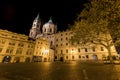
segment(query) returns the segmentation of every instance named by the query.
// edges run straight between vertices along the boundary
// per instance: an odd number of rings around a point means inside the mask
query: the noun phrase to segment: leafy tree
[[[111,63],[112,61],[112,55],[111,48],[112,46],[117,44],[120,43],[120,38],[119,40],[120,36],[120,1],[118,0],[90,0],[90,2],[86,4],[85,3],[85,7],[79,15],[78,13],[78,17],[77,19],[74,23],[74,25],[72,25],[71,29],[74,33],[73,37],[71,38],[71,42],[76,42],[80,41],[80,43],[85,45],[85,43],[88,44],[90,43],[95,44],[104,46],[108,51],[110,58]]]

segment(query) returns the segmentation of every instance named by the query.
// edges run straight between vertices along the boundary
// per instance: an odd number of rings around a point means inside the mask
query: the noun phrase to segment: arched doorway
[[[47,62],[47,58],[44,58],[44,62]]]
[[[63,61],[63,57],[60,57],[60,61]]]
[[[6,56],[4,57],[2,62],[5,63],[9,63],[11,59],[11,56]]]
[[[25,62],[29,63],[30,62],[30,58],[28,56],[25,60]]]
[[[94,61],[97,61],[98,59],[97,55],[95,54],[93,54],[93,57]]]

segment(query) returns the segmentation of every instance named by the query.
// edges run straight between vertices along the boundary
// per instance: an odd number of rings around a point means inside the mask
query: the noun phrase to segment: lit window
[[[58,44],[56,44],[56,47],[58,47]]]
[[[86,58],[89,58],[88,54],[87,56],[86,54]]]
[[[58,41],[58,39],[55,40]]]
[[[80,48],[78,48],[78,52],[80,52]]]
[[[0,52],[2,52],[2,48],[0,48]]]
[[[101,51],[104,51],[104,49],[105,48],[101,47]]]
[[[66,39],[67,40],[68,40],[67,36]]]
[[[95,48],[94,47],[92,48],[93,52],[95,52]]]
[[[68,56],[66,56],[66,59],[68,59]]]
[[[87,48],[85,48],[85,52],[88,52]]]
[[[81,55],[79,55],[79,58],[81,58]]]
[[[72,59],[74,59],[74,56],[72,56]]]
[[[66,47],[68,44],[69,43],[66,43]]]
[[[63,50],[61,50],[61,55],[63,52]]]
[[[68,49],[66,49],[66,53],[68,53]]]

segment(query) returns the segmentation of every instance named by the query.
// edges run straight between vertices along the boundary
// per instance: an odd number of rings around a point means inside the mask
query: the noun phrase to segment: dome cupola
[[[51,17],[48,22],[44,24],[42,30],[43,30],[43,34],[52,34],[56,33],[57,29],[57,27],[54,23],[53,25],[53,22]]]

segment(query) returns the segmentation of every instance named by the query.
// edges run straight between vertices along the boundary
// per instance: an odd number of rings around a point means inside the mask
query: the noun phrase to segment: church
[[[48,22],[47,22],[42,25],[38,14],[36,18],[33,21],[33,23],[28,36],[23,34],[20,34],[5,30],[0,29],[0,62],[9,62],[13,63],[20,62],[45,62],[62,61],[79,61],[86,60],[84,61],[91,60],[102,60],[103,58],[108,56],[108,52],[104,46],[98,45],[97,45],[94,47],[88,46],[84,46],[84,47],[79,45],[80,43],[76,43],[79,44],[76,46],[72,44],[71,44],[69,40],[70,40],[74,33],[72,31],[68,30],[60,32],[61,31],[57,32],[57,25],[55,25],[51,17]],[[115,46],[112,46],[112,55],[118,56]]]

